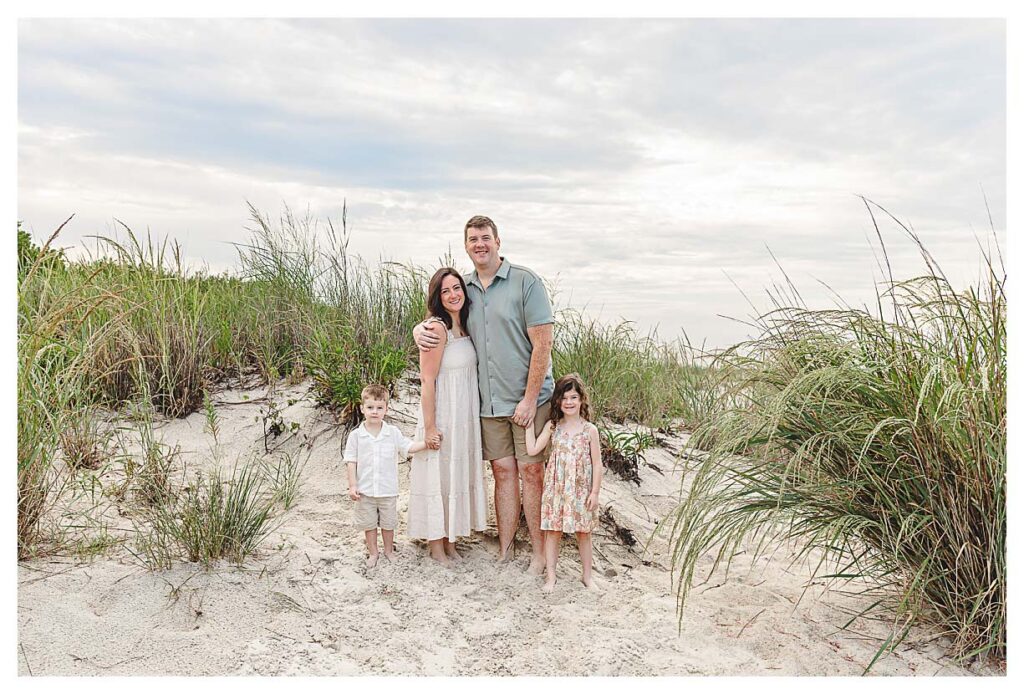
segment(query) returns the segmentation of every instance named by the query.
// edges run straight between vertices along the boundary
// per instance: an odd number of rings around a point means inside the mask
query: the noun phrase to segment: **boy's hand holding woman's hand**
[[[430,428],[425,431],[424,439],[428,447],[433,450],[437,450],[441,447],[441,443],[443,439],[443,434],[435,428]]]

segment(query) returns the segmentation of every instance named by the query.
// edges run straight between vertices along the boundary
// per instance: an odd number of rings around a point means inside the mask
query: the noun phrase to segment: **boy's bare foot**
[[[366,568],[374,568],[377,564],[379,556],[378,554],[372,554],[367,557],[366,563]]]
[[[555,585],[556,579],[552,577],[547,579],[541,589],[545,593],[549,594],[553,592]]]
[[[534,556],[531,561],[527,571],[530,575],[539,576],[543,574],[546,563],[543,557],[538,557]]]
[[[394,551],[389,552],[384,550],[383,554],[384,558],[390,563],[394,558]]]

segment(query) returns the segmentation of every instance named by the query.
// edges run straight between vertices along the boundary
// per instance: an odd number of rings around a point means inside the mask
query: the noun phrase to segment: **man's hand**
[[[353,501],[357,501],[360,499],[360,495],[356,486],[349,486],[349,496]]]
[[[512,422],[524,428],[533,424],[536,415],[537,405],[535,399],[523,399],[518,403],[512,416]]]
[[[440,323],[433,321],[428,322],[420,322],[413,330],[413,336],[419,350],[423,352],[427,352],[438,346],[440,342]]]

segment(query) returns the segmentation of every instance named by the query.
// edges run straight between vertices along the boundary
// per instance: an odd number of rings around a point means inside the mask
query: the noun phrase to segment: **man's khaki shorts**
[[[526,450],[525,429],[513,423],[511,417],[481,417],[481,423],[483,456],[484,460],[496,460],[514,455],[519,463],[534,463],[546,461],[546,450],[537,455],[528,455]],[[538,407],[533,425],[535,434],[539,434],[550,417],[551,404],[549,400]]]
[[[356,504],[353,519],[354,525],[361,530],[372,530],[378,528],[385,530],[395,530],[397,526],[397,496],[387,497],[373,497],[362,494]]]

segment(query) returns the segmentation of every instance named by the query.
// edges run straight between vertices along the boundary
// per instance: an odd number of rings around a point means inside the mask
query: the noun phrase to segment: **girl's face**
[[[580,394],[572,388],[563,394],[560,403],[560,409],[564,416],[573,416],[579,414],[582,401]]]
[[[465,298],[461,283],[458,278],[453,275],[448,275],[443,278],[441,285],[440,295],[442,306],[450,313],[457,314],[460,310],[465,302]]]

